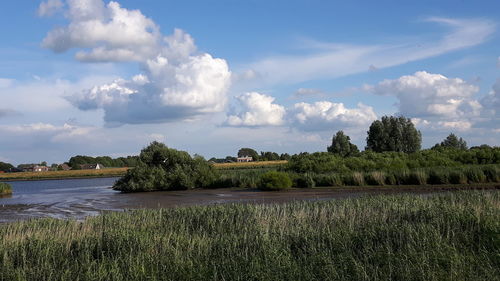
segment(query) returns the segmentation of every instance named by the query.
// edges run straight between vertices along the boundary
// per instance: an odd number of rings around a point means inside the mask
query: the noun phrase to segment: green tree
[[[15,167],[12,164],[8,163],[0,162],[0,171],[6,172],[11,171],[9,170]]]
[[[402,116],[398,117],[390,116],[385,116],[378,120],[374,121],[371,125],[368,132],[366,149],[378,152],[390,151],[412,153],[421,149],[421,133],[415,127],[411,120]]]
[[[252,157],[254,161],[258,161],[259,160],[259,156],[257,152],[253,149],[249,148],[241,148],[238,152],[238,157],[244,157],[248,156]]]
[[[452,148],[464,150],[467,150],[467,145],[466,141],[461,138],[462,137],[458,138],[455,134],[451,133],[439,144],[436,144],[433,148],[443,147],[446,148]]]
[[[344,134],[345,133],[341,130],[336,133],[337,134],[333,136],[331,146],[327,146],[327,151],[331,153],[337,154],[343,157],[355,155],[355,154],[359,153],[359,150],[356,145],[351,143],[350,141],[350,137]]]

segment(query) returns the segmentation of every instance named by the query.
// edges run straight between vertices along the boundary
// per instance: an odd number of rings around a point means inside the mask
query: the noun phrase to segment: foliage
[[[441,147],[446,148],[453,148],[457,149],[466,150],[467,148],[467,142],[460,137],[459,139],[455,134],[451,133],[439,144],[437,144],[431,149],[437,149]]]
[[[0,183],[0,195],[7,195],[12,193],[12,188],[9,184],[1,182]]]
[[[128,170],[124,177],[118,180],[113,188],[125,192],[168,190],[176,190],[191,189],[197,187],[209,187],[217,180],[217,174],[213,166],[199,156],[193,158],[186,152],[169,148],[163,144],[155,141],[141,151],[139,158],[139,163],[135,168]]]
[[[476,280],[499,280],[500,266],[498,257],[500,225],[500,193],[496,191],[470,191],[427,196],[408,195],[372,197],[278,204],[237,204],[105,213],[101,216],[88,218],[84,221],[43,219],[0,225],[0,280],[254,280],[413,280],[417,281]]]
[[[379,120],[374,121],[371,125],[368,132],[366,149],[375,151],[376,152],[393,151],[398,152],[412,153],[421,149],[421,135],[420,131],[417,131],[410,119],[402,116],[398,117],[390,116],[384,116]]]
[[[138,164],[139,160],[139,156],[134,156],[120,157],[114,159],[108,156],[103,156],[95,157],[78,155],[70,158],[68,164],[71,168],[76,170],[80,169],[80,165],[89,164],[101,164],[105,167],[134,167]]]
[[[15,167],[13,165],[9,163],[5,163],[0,161],[0,171],[7,172],[8,172],[13,168]]]
[[[275,161],[280,160],[280,155],[275,152],[269,152],[271,151],[265,152],[261,151],[260,158],[259,156],[259,161]]]
[[[355,155],[359,153],[359,151],[356,145],[352,144],[350,141],[350,137],[346,135],[345,135],[343,131],[338,131],[333,137],[331,146],[327,146],[327,151],[331,153],[337,154],[343,157]]]
[[[292,186],[292,182],[290,178],[287,173],[280,172],[274,171],[269,171],[261,176],[260,180],[259,187],[262,190],[278,190],[287,189],[291,187]]]
[[[238,151],[237,156],[240,157],[245,157],[249,156],[253,158],[254,161],[258,161],[259,159],[259,157],[258,152],[251,148],[242,148]]]

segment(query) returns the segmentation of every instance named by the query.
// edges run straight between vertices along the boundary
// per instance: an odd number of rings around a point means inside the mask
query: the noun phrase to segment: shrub
[[[288,174],[287,174],[283,172],[271,171],[266,173],[261,176],[260,181],[259,188],[262,190],[278,190],[287,189],[291,187],[292,186],[292,182]]]
[[[384,172],[379,171],[375,171],[367,174],[366,173],[365,180],[368,185],[384,185],[385,183],[385,179],[386,177]]]
[[[394,174],[392,173],[387,173],[385,179],[385,183],[388,185],[394,185],[398,184],[398,183]]]
[[[434,169],[429,171],[429,183],[432,184],[448,184],[449,182],[449,171],[440,169],[438,170]]]
[[[485,166],[481,168],[483,172],[486,177],[487,181],[492,182],[500,182],[500,171],[499,167],[491,166]]]
[[[12,189],[10,185],[9,184],[0,182],[0,195],[7,195],[12,193]]]
[[[303,173],[305,174],[300,174],[296,179],[296,183],[294,184],[298,187],[303,188],[314,188],[316,185],[316,183],[314,179],[310,173]]]
[[[363,174],[359,172],[355,172],[350,174],[345,175],[343,179],[344,183],[344,185],[353,186],[361,186],[365,184]]]
[[[467,176],[462,172],[464,171],[451,171],[449,175],[449,183],[454,184],[467,184]]]
[[[482,170],[476,167],[470,167],[465,170],[465,174],[467,177],[469,183],[481,183],[486,181],[486,177]]]
[[[414,170],[416,171],[412,171],[407,175],[406,179],[405,184],[412,185],[425,185],[427,182],[428,177],[426,172],[422,170]]]

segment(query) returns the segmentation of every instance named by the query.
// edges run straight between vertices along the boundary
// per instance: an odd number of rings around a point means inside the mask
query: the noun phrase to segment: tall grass
[[[0,196],[4,195],[8,195],[12,193],[12,188],[9,184],[0,182]]]
[[[428,280],[500,280],[500,238],[500,193],[496,191],[469,191],[422,197],[416,195],[384,196],[356,199],[264,205],[241,204],[154,210],[143,210],[121,213],[109,213],[80,222],[49,219],[44,219],[0,225],[0,280]]]
[[[123,176],[129,168],[105,168],[107,169],[95,170],[79,170],[59,171],[37,172],[30,172],[8,173],[4,173],[0,174],[0,180],[32,180],[47,179],[70,178],[99,177],[112,177]]]

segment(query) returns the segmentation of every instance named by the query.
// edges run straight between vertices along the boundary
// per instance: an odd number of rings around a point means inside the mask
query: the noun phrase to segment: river
[[[427,194],[433,192],[443,191],[443,189],[435,187],[380,187],[358,188],[349,187],[341,188],[297,189],[280,192],[264,192],[248,189],[200,189],[184,191],[172,191],[137,193],[121,193],[110,188],[118,178],[89,178],[83,179],[48,180],[38,181],[17,181],[9,182],[13,189],[13,196],[0,197],[0,223],[42,217],[82,219],[88,216],[97,215],[103,211],[121,211],[126,209],[167,207],[216,204],[238,202],[255,202],[259,203],[278,202],[285,202],[293,200],[320,200],[336,198],[357,197],[365,195],[405,193],[406,192]]]

